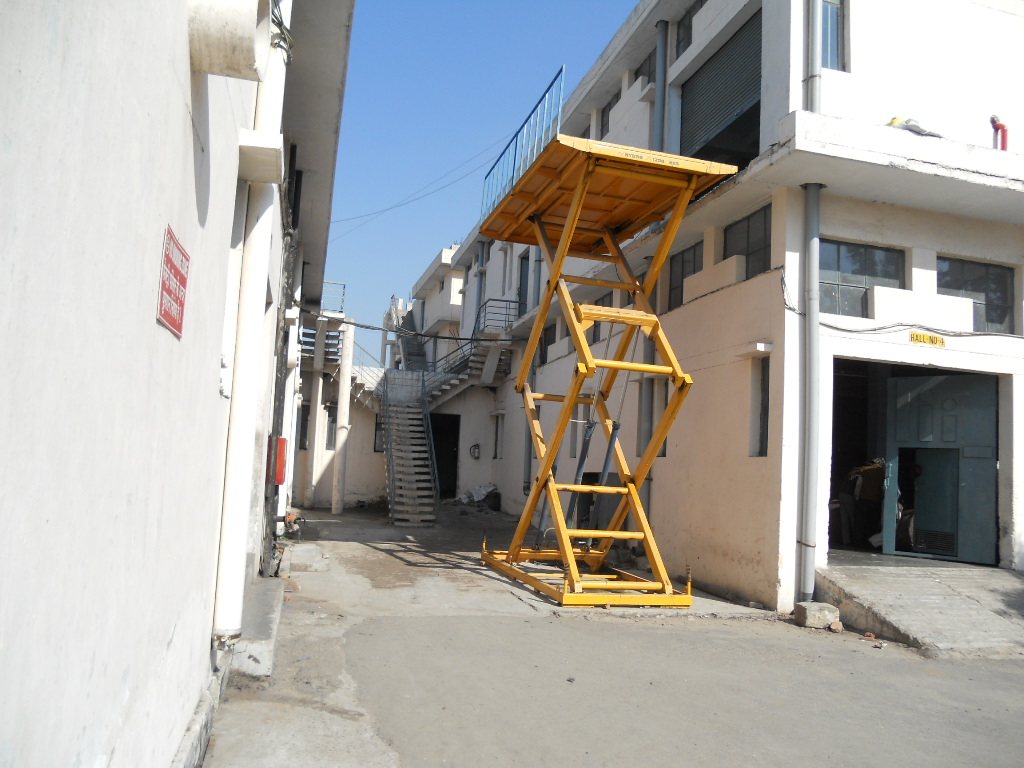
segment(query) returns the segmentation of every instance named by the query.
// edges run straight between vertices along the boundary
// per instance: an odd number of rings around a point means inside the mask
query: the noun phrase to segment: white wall
[[[1014,86],[1021,68],[1019,41],[1024,33],[1024,7],[1009,0],[989,0],[982,2],[893,0],[883,3],[849,0],[849,72],[824,70],[822,82],[822,113],[883,125],[896,115],[917,120],[920,124],[951,139],[982,147],[993,146],[989,117],[996,113],[1010,127],[1024,123],[1024,108]]]
[[[133,766],[169,764],[210,674],[210,641],[228,401],[219,394],[219,362],[237,177],[238,131],[252,120],[256,84],[190,73],[185,4],[122,4],[102,10],[87,4],[10,6],[5,21],[20,32],[0,52],[7,79],[1,95],[3,204],[9,223],[0,233],[4,277],[0,282],[0,319],[8,369],[0,388],[0,431],[9,436],[0,471],[11,548],[0,565],[0,722],[1,764],[13,766],[94,765]],[[191,257],[182,339],[156,324],[163,236],[169,224]]]

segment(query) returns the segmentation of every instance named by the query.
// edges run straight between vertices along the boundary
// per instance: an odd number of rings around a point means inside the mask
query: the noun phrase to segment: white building
[[[107,3],[7,4],[4,22],[16,31],[0,53],[6,80],[0,96],[4,226],[1,236],[0,314],[7,374],[2,385],[0,430],[6,438],[1,471],[8,550],[0,570],[0,766],[159,766],[196,764],[212,709],[215,650],[240,634],[243,592],[258,573],[273,571],[273,535],[291,468],[277,436],[291,437],[289,386],[294,390],[297,347],[281,321],[320,303],[353,3],[191,0],[177,3]]]
[[[814,567],[826,566],[832,547],[870,547],[863,539],[882,528],[884,552],[1024,568],[1024,425],[1014,417],[1024,403],[1024,218],[1024,155],[995,148],[1024,117],[1013,76],[1022,70],[1013,42],[1024,32],[1024,7],[1008,0],[868,3],[844,0],[642,0],[563,106],[561,133],[735,164],[742,171],[690,205],[655,303],[675,351],[695,383],[644,489],[653,526],[671,574],[692,570],[697,584],[785,611],[813,591]],[[501,375],[482,386],[470,376],[435,389],[432,413],[447,414],[459,490],[494,481],[508,511],[520,511],[532,477],[521,397]],[[489,240],[474,229],[445,265],[432,263],[417,286],[463,280],[461,297],[435,309],[421,295],[411,311],[418,330],[436,328],[461,307],[461,337],[471,337],[484,306],[510,311],[504,335],[522,349],[547,271],[537,248]],[[621,396],[621,436],[626,453],[647,442],[667,395],[659,381],[633,379]],[[563,324],[553,313],[541,347],[536,388],[557,392],[576,356]],[[846,498],[849,470],[884,456],[890,480],[884,500]],[[635,271],[643,273],[655,239],[640,235],[626,249]],[[622,304],[625,296],[577,285],[574,295],[588,303]],[[576,423],[558,461],[576,464],[583,426]],[[598,472],[602,456],[591,456],[585,471]]]

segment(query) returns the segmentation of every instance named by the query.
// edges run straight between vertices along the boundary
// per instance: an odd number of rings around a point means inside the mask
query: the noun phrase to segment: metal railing
[[[510,328],[520,315],[520,302],[512,300],[489,299],[482,304],[477,313],[474,326],[473,337],[478,337],[481,333],[496,332],[503,332]]]
[[[370,367],[382,367],[382,363],[375,354],[371,352],[357,342],[355,344],[353,365],[357,366]]]
[[[426,374],[421,377],[421,386],[420,403],[423,415],[431,473],[431,478],[435,513],[436,513],[440,495],[439,490],[439,480],[429,407],[429,393],[426,386]]]
[[[483,303],[478,310],[470,340],[465,341],[448,353],[431,364],[429,373],[425,379],[428,392],[447,383],[450,379],[466,370],[469,366],[472,356],[484,333],[504,333],[518,318],[519,301],[490,299]]]
[[[387,468],[388,493],[389,507],[393,504],[396,497],[394,454],[393,447],[391,443],[391,399],[389,395],[387,370],[381,382],[382,404],[382,428],[384,432],[384,445]]]
[[[564,65],[559,70],[523,123],[515,133],[485,177],[482,207],[482,217],[486,218],[494,209],[498,201],[507,194],[544,148],[560,132],[564,76]]]

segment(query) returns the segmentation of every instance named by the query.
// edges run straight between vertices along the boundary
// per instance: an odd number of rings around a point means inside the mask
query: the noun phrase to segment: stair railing
[[[388,382],[389,376],[386,369],[382,381],[382,416],[384,435],[385,452],[388,474],[389,502],[389,508],[393,506],[396,496],[395,463],[391,429],[392,425],[391,398],[389,394]]]
[[[427,442],[432,484],[434,510],[436,514],[440,497],[439,480],[429,406],[429,391],[426,385],[427,377],[425,373],[421,378],[421,385],[420,404],[422,412]]]

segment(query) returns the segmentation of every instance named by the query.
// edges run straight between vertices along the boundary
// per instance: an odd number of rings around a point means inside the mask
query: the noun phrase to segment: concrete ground
[[[215,721],[205,767],[313,766],[736,766],[818,765],[1018,766],[1024,749],[1024,659],[930,658],[897,643],[871,641],[853,633],[803,629],[774,614],[699,596],[691,609],[567,609],[554,605],[478,563],[483,532],[494,546],[505,546],[516,521],[505,515],[473,507],[447,508],[434,529],[394,529],[379,511],[313,515],[303,526],[304,545],[291,548],[273,674],[262,678],[233,673]]]

